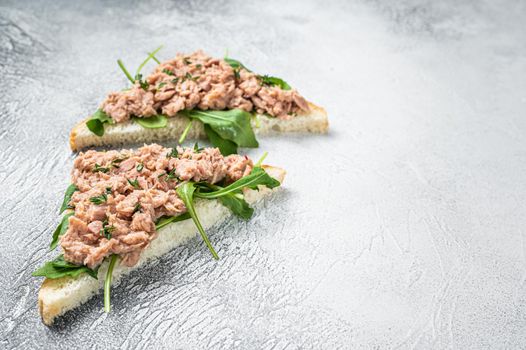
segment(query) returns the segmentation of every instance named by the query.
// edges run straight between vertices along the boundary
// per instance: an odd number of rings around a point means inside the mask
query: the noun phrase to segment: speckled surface
[[[0,242],[0,348],[243,348],[247,349],[348,348],[458,348],[463,349],[526,348],[526,115],[526,6],[520,1],[435,1],[295,2],[275,1],[258,4],[245,1],[122,2],[110,4],[91,2],[0,1],[0,187],[2,195]],[[329,113],[332,131],[326,136],[261,139],[261,149],[248,152],[255,156],[268,149],[268,162],[288,168],[285,190],[257,210],[257,215],[248,223],[232,220],[209,233],[223,260],[213,261],[198,238],[124,280],[113,291],[113,313],[104,315],[100,296],[62,318],[49,329],[39,321],[36,299],[41,280],[30,276],[35,267],[56,254],[46,251],[52,231],[60,219],[57,213],[74,156],[68,149],[68,132],[76,121],[94,111],[106,92],[127,84],[114,61],[120,57],[133,68],[144,58],[144,53],[164,43],[161,59],[177,52],[202,48],[217,56],[226,51],[259,72],[281,76]]]

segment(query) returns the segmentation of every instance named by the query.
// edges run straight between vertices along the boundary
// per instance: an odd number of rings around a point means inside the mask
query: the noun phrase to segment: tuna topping
[[[200,50],[190,55],[179,54],[173,59],[162,63],[144,80],[137,81],[129,90],[110,93],[100,108],[116,122],[128,121],[132,116],[145,118],[160,114],[170,117],[175,116],[179,111],[195,109],[206,110],[242,109],[248,112],[255,111],[260,114],[266,113],[272,116],[282,119],[288,119],[302,111],[309,111],[309,104],[295,89],[285,90],[275,85],[266,84],[266,80],[242,67],[234,69],[224,60],[210,57]]]
[[[68,231],[60,238],[60,244],[64,252],[64,259],[69,262],[94,268],[100,264],[104,258],[113,254],[119,255],[126,266],[136,265],[142,251],[157,235],[155,223],[161,216],[176,216],[186,212],[186,207],[175,191],[183,181],[203,181],[209,183],[231,183],[249,174],[253,167],[252,161],[245,156],[235,155],[223,157],[217,148],[206,148],[202,150],[183,149],[179,146],[176,150],[153,144],[140,148],[136,151],[131,150],[99,152],[91,150],[80,154],[75,161],[72,173],[72,183],[79,189],[72,195],[69,205],[74,208],[74,215],[70,217]]]

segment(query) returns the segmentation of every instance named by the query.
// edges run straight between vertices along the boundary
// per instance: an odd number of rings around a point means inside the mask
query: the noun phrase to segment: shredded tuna
[[[178,197],[175,189],[181,181],[203,181],[211,183],[231,183],[251,172],[253,164],[248,157],[238,155],[222,156],[217,148],[207,148],[199,152],[178,147],[178,157],[170,157],[172,149],[153,144],[140,148],[136,151],[130,150],[99,152],[91,150],[80,154],[75,161],[72,173],[72,181],[79,190],[74,193],[69,204],[74,207],[75,213],[69,219],[69,227],[61,240],[65,260],[78,264],[84,264],[91,268],[98,266],[105,257],[114,254],[120,255],[124,264],[131,266],[137,263],[141,253],[156,236],[155,221],[162,216],[177,216],[187,211],[182,200]]]
[[[138,81],[128,90],[110,93],[100,108],[117,122],[122,122],[128,120],[133,116],[146,118],[161,113],[171,117],[176,115],[180,111],[185,109],[218,110],[239,108],[249,112],[254,110],[261,114],[265,113],[283,119],[288,119],[302,111],[309,111],[308,102],[295,90],[284,90],[276,86],[268,86],[263,84],[259,76],[241,67],[237,72],[224,60],[213,58],[205,54],[201,50],[189,55],[178,54],[174,59],[161,63],[146,80],[148,86],[145,91]]]

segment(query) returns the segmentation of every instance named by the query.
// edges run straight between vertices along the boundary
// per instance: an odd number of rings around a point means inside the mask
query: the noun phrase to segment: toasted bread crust
[[[55,318],[87,301],[103,287],[104,279],[107,269],[107,263],[103,263],[99,269],[97,281],[85,273],[76,278],[67,277],[56,279],[45,279],[41,286],[38,296],[38,302],[39,310],[43,323],[49,326],[53,324]],[[128,267],[117,265],[113,273],[113,283],[118,282],[121,277],[140,267],[150,260],[158,258],[177,246],[196,236],[198,232],[191,220],[186,220],[168,225],[159,230],[159,235],[143,252],[139,261],[134,267]],[[203,227],[207,229],[232,215],[230,211],[216,200],[197,200],[196,205]],[[244,190],[245,199],[250,204],[257,202],[279,188],[273,190],[260,186],[259,191],[247,189]],[[286,174],[285,169],[264,165],[263,167],[268,174],[282,183]]]
[[[75,125],[70,134],[70,146],[73,151],[78,151],[87,147],[96,146],[103,146],[118,145],[128,143],[143,143],[158,142],[168,140],[177,140],[181,135],[188,122],[187,118],[181,115],[177,115],[168,119],[168,126],[160,129],[146,129],[131,121],[105,126],[105,134],[101,137],[94,135],[86,126],[86,122],[89,118],[83,120]],[[252,119],[252,125],[256,134],[261,135],[265,135],[284,132],[311,133],[326,133],[328,129],[328,120],[326,110],[309,102],[310,112],[306,114],[301,114],[288,120],[283,120],[263,115],[258,115],[258,121]],[[199,122],[194,122],[187,136],[189,138],[204,138],[205,136],[203,125]]]

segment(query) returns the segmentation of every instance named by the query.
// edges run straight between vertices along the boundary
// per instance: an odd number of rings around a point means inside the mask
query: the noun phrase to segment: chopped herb
[[[184,64],[188,65],[191,64],[191,61],[186,57],[184,58],[183,59]]]
[[[196,67],[198,69],[199,69],[203,66],[201,64],[197,64]]]
[[[166,68],[162,70],[162,72],[168,75],[173,76],[175,75],[173,72]]]
[[[142,79],[142,74],[138,74],[135,76],[135,80],[139,82],[139,84],[143,90],[147,91],[149,86],[149,85],[147,81]]]
[[[104,193],[99,196],[89,198],[91,202],[97,205],[100,205],[106,202],[107,200],[107,195]]]
[[[103,236],[109,240],[110,240],[112,236],[111,234],[115,229],[115,227],[113,226],[109,226],[108,223],[107,218],[103,223],[103,228],[99,231],[100,236]]]
[[[196,142],[193,147],[193,149],[195,153],[200,153],[203,149],[204,151],[204,148],[200,148],[197,142]]]
[[[163,87],[167,84],[166,82],[162,82],[156,87],[159,89]]]
[[[106,194],[111,194],[112,192],[112,187],[106,187]]]
[[[185,75],[184,79],[188,79],[192,80],[193,78],[193,77],[188,71]]]
[[[177,84],[179,80],[179,78],[174,78],[174,80],[173,78],[171,82],[174,84]]]
[[[141,210],[142,208],[141,204],[138,201],[134,208],[133,214]]]
[[[139,163],[136,167],[136,169],[139,173],[140,172],[142,171],[144,167],[143,163]]]
[[[109,172],[109,168],[107,167],[103,167],[101,166],[97,163],[96,163],[93,169],[93,172],[100,172],[105,173]]]
[[[167,181],[176,179],[179,180],[177,176],[176,174],[175,176],[175,168],[171,170],[172,171],[166,173],[167,177],[166,179]]]
[[[127,159],[126,157],[124,158],[117,158],[111,161],[110,166],[110,167],[119,168],[119,167],[118,163],[119,164],[126,159]]]
[[[135,189],[139,189],[140,187],[137,179],[133,180],[127,179],[128,183],[134,187]]]
[[[166,180],[165,181],[173,180],[175,179],[180,181],[180,180],[175,173],[175,168],[167,172],[163,173],[159,175],[158,174],[158,178],[163,178],[161,177],[166,176]]]
[[[235,69],[234,68],[234,73],[235,79],[239,80],[240,78],[240,72],[239,68]]]
[[[171,151],[172,152],[170,152],[166,154],[166,158],[177,158],[178,156],[178,152],[176,147],[173,147]]]

